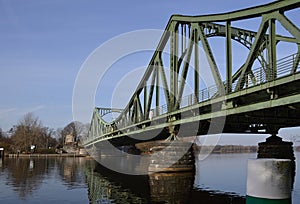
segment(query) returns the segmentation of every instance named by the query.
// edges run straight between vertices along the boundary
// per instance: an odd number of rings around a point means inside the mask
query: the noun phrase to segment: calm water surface
[[[41,203],[45,204],[62,203],[159,203],[206,203],[215,204],[234,203],[238,204],[245,203],[247,158],[256,158],[256,154],[213,154],[203,161],[199,161],[196,157],[196,173],[159,173],[148,176],[129,176],[115,173],[99,165],[91,159],[83,158],[7,158],[0,160],[0,204],[13,203]],[[300,204],[300,173],[299,166],[300,153],[296,153],[297,161],[297,171],[294,185],[293,196],[293,204]]]

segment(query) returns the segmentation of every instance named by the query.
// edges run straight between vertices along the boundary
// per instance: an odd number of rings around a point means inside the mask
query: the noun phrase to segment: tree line
[[[74,142],[80,143],[80,138],[86,135],[88,128],[88,124],[83,124],[79,122],[72,122],[67,125],[63,128],[59,128],[55,130],[49,127],[44,126],[39,118],[32,113],[26,113],[23,118],[6,133],[0,128],[0,147],[4,147],[7,152],[11,152],[18,153],[16,152],[25,153],[29,153],[35,151],[41,151],[51,153],[56,150],[54,149],[62,148],[64,144],[65,137],[70,133],[74,138]]]

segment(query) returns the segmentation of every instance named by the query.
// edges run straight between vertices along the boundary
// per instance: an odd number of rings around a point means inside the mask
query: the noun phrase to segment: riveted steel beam
[[[231,23],[232,22],[228,21],[226,23],[226,92],[227,94],[231,92],[232,90],[232,47],[231,40],[232,36],[231,27]]]
[[[272,80],[276,79],[277,75],[276,64],[276,36],[275,23],[275,19],[269,19],[269,32],[268,47],[268,51],[269,71],[269,75],[270,79],[268,80]]]
[[[281,23],[284,28],[288,31],[297,39],[297,43],[300,44],[300,32],[299,28],[290,21],[284,14],[280,13],[277,12],[276,15],[276,19]]]
[[[155,70],[156,78],[156,101],[155,106],[156,104],[156,115],[159,115],[160,99],[160,80],[159,73],[158,69],[159,69],[158,67],[159,65],[157,61],[155,65],[156,67],[156,72]]]
[[[188,43],[186,59],[185,59],[183,68],[181,77],[179,89],[178,94],[176,98],[177,98],[176,109],[179,109],[180,104],[179,104],[182,98],[183,93],[186,81],[188,71],[190,63],[191,57],[192,52],[194,43],[194,30],[193,30],[189,40]]]
[[[264,40],[266,31],[267,31],[268,27],[267,21],[266,17],[263,17],[256,37],[252,47],[249,53],[246,61],[242,68],[240,76],[235,90],[236,91],[240,90],[244,85],[245,81],[245,74],[251,67],[255,59],[258,54],[259,50],[259,48]]]
[[[293,62],[293,67],[291,71],[291,74],[294,74],[296,72],[299,65],[300,59],[300,44],[298,44],[298,52],[295,57],[294,64]]]
[[[173,21],[171,24],[170,29],[171,34],[170,41],[170,86],[171,106],[172,110],[175,110],[176,98],[176,97],[178,93],[178,74],[179,70],[178,61],[178,45],[177,40],[178,42],[177,26],[177,22]]]
[[[146,109],[147,110],[146,113],[148,114],[150,111],[152,102],[153,94],[155,86],[155,82],[156,78],[157,67],[155,66],[153,66],[153,70],[152,77],[151,81],[149,94],[148,99],[148,101]]]
[[[300,1],[298,0],[283,0],[281,1],[275,1],[271,3],[263,5],[231,12],[219,14],[206,15],[198,16],[191,16],[173,15],[170,20],[173,21],[197,22],[215,22],[234,21],[252,18],[259,17],[260,17],[265,14],[280,10],[282,12],[283,12],[294,9],[298,7],[300,7]]]
[[[163,62],[161,57],[161,53],[159,56],[158,65],[157,70],[158,68],[158,75],[160,75],[161,79],[164,92],[165,98],[167,104],[168,112],[171,110],[171,106],[170,95],[169,87],[167,82],[167,78],[165,72]]]
[[[199,83],[200,78],[199,69],[199,40],[198,42],[199,36],[199,29],[200,28],[196,27],[194,29],[194,63],[194,90],[195,102],[198,102],[199,100],[200,82]]]
[[[213,77],[221,95],[225,94],[223,93],[224,87],[218,67],[214,58],[213,54],[206,37],[205,36],[204,32],[203,27],[200,26],[199,33],[200,39],[202,43],[202,45],[209,63]]]

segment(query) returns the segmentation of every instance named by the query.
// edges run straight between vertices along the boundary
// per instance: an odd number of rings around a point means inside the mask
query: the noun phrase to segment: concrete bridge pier
[[[184,142],[179,140],[174,140],[172,141],[160,141],[148,142],[136,144],[136,146],[141,152],[141,154],[149,154],[150,158],[148,170],[150,173],[159,172],[186,172],[188,171],[193,172],[195,169],[195,161],[194,152],[192,147],[192,143],[188,142]]]
[[[291,142],[283,141],[281,137],[280,137],[275,134],[274,134],[267,138],[265,142],[262,142],[257,145],[259,145],[257,158],[269,158],[286,159],[290,159],[295,162],[295,158],[293,150],[293,143]]]
[[[258,151],[257,158],[265,158],[284,159],[290,159],[291,161],[291,166],[292,186],[294,181],[296,165],[295,162],[295,157],[293,147],[293,143],[291,142],[283,141],[281,137],[277,136],[276,134],[272,134],[271,136],[267,138],[265,142],[262,142],[258,144]]]

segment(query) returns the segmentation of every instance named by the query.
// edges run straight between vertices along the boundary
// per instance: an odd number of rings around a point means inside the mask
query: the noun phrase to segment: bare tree
[[[22,151],[26,152],[30,151],[30,146],[34,144],[35,148],[48,148],[50,144],[50,142],[52,146],[55,141],[50,138],[52,138],[53,130],[47,127],[44,127],[38,117],[34,116],[34,114],[32,113],[28,113],[24,115],[24,116],[19,122],[13,129],[12,137],[11,137],[16,149]]]

